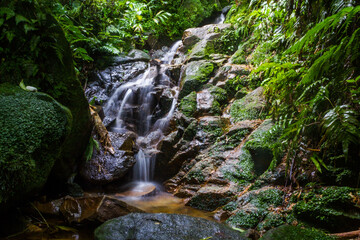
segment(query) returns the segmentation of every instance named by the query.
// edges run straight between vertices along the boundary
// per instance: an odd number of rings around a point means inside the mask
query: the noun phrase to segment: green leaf
[[[64,231],[76,233],[78,232],[78,230],[74,228],[66,226],[56,225],[58,226],[54,226],[57,228]]]
[[[30,21],[28,19],[21,15],[17,14],[16,13],[15,20],[17,26],[20,22],[25,22],[30,23]]]
[[[319,172],[322,173],[321,167],[320,164],[315,157],[312,157],[310,158],[316,167]]]
[[[19,85],[23,90],[27,91],[26,87],[23,81],[23,79],[19,84]]]

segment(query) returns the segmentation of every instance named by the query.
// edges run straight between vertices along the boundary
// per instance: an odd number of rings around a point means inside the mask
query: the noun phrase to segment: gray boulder
[[[209,238],[214,239],[234,239],[238,240],[247,239],[240,232],[233,230],[225,225],[200,218],[174,214],[149,214],[134,213],[108,221],[95,230],[95,240],[120,240],[124,239],[145,240],[184,240],[205,239]]]

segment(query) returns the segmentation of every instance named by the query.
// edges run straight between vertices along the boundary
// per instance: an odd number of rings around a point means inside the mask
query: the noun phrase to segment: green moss
[[[348,226],[360,223],[360,212],[352,201],[353,196],[357,194],[355,190],[347,187],[329,187],[329,188],[311,191],[308,193],[302,195],[302,200],[297,203],[294,209],[295,216],[303,221],[313,223],[320,227],[323,227],[327,229],[339,229],[344,227],[341,223],[346,222]]]
[[[40,91],[48,94],[60,103],[70,109],[74,119],[71,131],[66,139],[52,175],[61,180],[65,181],[72,174],[78,163],[79,163],[87,145],[91,132],[91,124],[88,103],[84,95],[83,89],[78,79],[74,68],[72,51],[61,27],[54,17],[34,1],[12,1],[9,7],[14,8],[16,16],[22,16],[30,20],[17,22],[12,18],[2,25],[7,27],[14,36],[13,42],[3,39],[1,47],[2,51],[2,62],[0,68],[2,82],[9,82],[15,85],[19,84],[22,79],[26,85],[34,86]]]
[[[226,223],[232,226],[237,228],[248,229],[256,227],[257,225],[260,221],[267,213],[265,210],[261,209],[252,209],[251,211],[247,211],[241,210],[237,211],[235,215],[231,216],[230,218],[226,220]]]
[[[221,115],[222,111],[221,112],[221,107],[218,101],[214,100],[213,102],[210,110],[209,113],[214,116],[218,116]]]
[[[302,228],[289,225],[283,225],[275,229],[271,230],[264,234],[264,236],[259,239],[264,240],[326,240],[335,239],[334,237],[328,236],[322,232],[315,229],[302,229]]]
[[[250,104],[245,104],[245,100],[244,98],[242,99],[236,100],[231,107],[230,112],[231,117],[233,118],[235,122],[237,122],[245,120],[252,120],[262,118],[264,117],[264,112],[263,114],[262,109],[257,107],[257,103],[256,102],[248,103]]]
[[[285,224],[284,218],[281,214],[275,213],[270,212],[264,219],[264,220],[259,223],[257,227],[258,230],[261,231],[268,230],[272,228],[277,227],[281,225]]]
[[[221,105],[225,104],[227,101],[227,95],[226,90],[223,89],[215,86],[214,86],[209,89],[209,90],[211,94],[217,102]]]
[[[60,148],[70,128],[72,119],[70,111],[61,105],[48,95],[41,93],[26,92],[18,87],[13,87],[7,84],[2,84],[0,87],[0,112],[4,115],[0,120],[1,129],[0,136],[0,195],[1,201],[6,201],[15,197],[18,200],[34,191],[38,190],[44,185],[57,157],[59,156]]]
[[[188,117],[194,117],[197,107],[197,100],[196,102],[197,95],[195,91],[192,92],[181,100],[179,107],[180,111],[183,112],[184,115]]]
[[[262,208],[268,208],[271,206],[278,206],[282,204],[283,200],[284,193],[281,190],[272,188],[261,192],[255,196],[251,197],[254,199],[251,202],[256,206]]]
[[[204,182],[205,181],[205,177],[202,173],[201,170],[194,170],[190,172],[186,175],[186,178],[189,182],[194,181],[200,183]]]
[[[222,206],[226,204],[230,201],[231,201],[231,197],[225,197],[221,195],[215,194],[199,194],[192,198],[188,203],[189,206],[202,210],[207,211],[213,211]]]
[[[230,60],[233,64],[245,64],[246,62],[246,54],[243,48],[239,48],[232,56]]]
[[[182,138],[187,141],[191,141],[195,136],[196,135],[197,121],[195,120],[191,122],[185,130],[183,134]]]
[[[186,96],[195,90],[195,91],[199,91],[204,83],[206,83],[210,78],[210,74],[214,71],[214,67],[213,63],[205,61],[194,61],[196,62],[191,62],[186,65],[186,68],[183,76],[181,80],[181,91],[179,95],[180,99]]]
[[[236,209],[238,205],[238,203],[234,201],[230,202],[223,207],[223,210],[227,211],[231,211],[229,212],[236,210]]]
[[[225,177],[231,181],[241,184],[251,182],[255,178],[254,171],[254,166],[250,153],[246,150],[244,150],[241,155],[240,155],[238,164],[233,168],[224,170],[223,172]]]

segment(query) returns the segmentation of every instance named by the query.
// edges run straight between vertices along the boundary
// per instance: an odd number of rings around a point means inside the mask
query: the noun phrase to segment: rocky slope
[[[214,212],[216,219],[224,221],[232,227],[244,229],[255,229],[262,234],[271,229],[287,223],[295,225],[319,227],[331,232],[354,230],[349,224],[339,222],[350,222],[355,225],[360,223],[360,216],[357,206],[359,195],[355,189],[340,187],[311,188],[311,184],[317,179],[306,173],[302,174],[303,179],[300,186],[294,190],[289,186],[286,175],[286,167],[282,162],[283,154],[274,152],[273,146],[281,135],[281,129],[267,117],[266,101],[263,87],[253,86],[250,74],[253,67],[242,63],[245,57],[234,51],[235,42],[229,43],[228,38],[233,32],[233,27],[229,24],[211,24],[202,27],[189,29],[185,31],[178,51],[168,69],[172,88],[158,88],[154,93],[158,102],[154,116],[158,119],[170,110],[172,94],[168,92],[179,91],[177,107],[163,138],[154,145],[156,158],[155,179],[164,182],[166,189],[177,197],[185,199],[188,206],[202,210]],[[163,54],[161,50],[152,54],[152,59],[139,51],[137,57],[129,56],[125,59],[118,59],[121,64],[108,68],[100,73],[97,79],[86,92],[89,98],[95,96],[106,101],[115,88],[129,77],[142,73],[146,68],[146,63],[154,64],[155,59],[160,58]],[[112,119],[107,116],[104,121],[111,128]]]

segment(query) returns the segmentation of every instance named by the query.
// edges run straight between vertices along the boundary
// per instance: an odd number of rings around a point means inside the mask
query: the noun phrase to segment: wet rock
[[[180,78],[181,70],[182,65],[180,64],[176,64],[178,65],[173,65],[169,66],[168,70],[167,70],[170,74],[167,75],[170,76],[171,82],[176,86],[178,86],[178,82]]]
[[[181,100],[179,105],[179,109],[185,116],[190,117],[194,117],[197,109],[197,95],[195,91],[192,92],[182,99]]]
[[[198,60],[206,58],[212,58],[217,51],[217,45],[216,41],[222,37],[226,32],[232,28],[231,24],[210,24],[205,26],[201,28],[189,29],[185,32],[186,38],[184,39],[185,43],[188,42],[193,44],[196,43],[189,54],[185,60],[190,61]],[[195,41],[196,37],[200,39],[200,41]],[[219,61],[219,64],[227,59],[227,56],[223,61]],[[191,47],[190,43],[188,47]],[[219,58],[216,55],[215,58]]]
[[[191,93],[193,91],[199,91],[204,83],[205,83],[210,80],[210,76],[212,73],[214,69],[214,67],[213,63],[206,61],[198,61],[194,62],[191,62],[186,65],[182,76],[181,83],[181,90],[179,96],[180,99]]]
[[[205,115],[219,115],[221,114],[221,110],[219,102],[216,101],[214,97],[211,93],[209,89],[205,89],[197,94],[197,100],[196,98],[197,104],[197,111],[200,115],[204,116]]]
[[[87,181],[96,184],[102,185],[119,179],[123,177],[135,163],[134,153],[133,152],[134,140],[135,136],[131,133],[117,133],[109,132],[109,136],[113,146],[115,150],[115,154],[105,153],[103,148],[100,146],[100,151],[94,150],[92,158],[81,167],[80,172],[81,177]]]
[[[132,50],[131,50],[127,56],[133,61],[149,61],[151,60],[150,56],[146,53],[138,49],[134,49]]]
[[[60,208],[60,211],[65,218],[70,224],[74,222],[79,223],[85,221],[94,221],[103,222],[117,217],[126,215],[132,212],[144,212],[136,207],[131,206],[124,202],[116,198],[111,197],[107,196],[88,196],[80,198],[74,198],[67,196],[69,197],[65,197],[63,203]]]
[[[206,116],[198,119],[197,131],[196,134],[195,139],[197,139],[202,145],[202,149],[206,148],[209,144],[214,143],[217,138],[221,136],[224,132],[225,127],[228,123],[227,124],[227,119],[216,116]]]
[[[264,94],[264,90],[261,86],[252,92],[247,95],[243,98],[239,100],[236,100],[232,105],[230,111],[231,116],[231,120],[232,122],[236,122],[246,120],[250,120],[262,118],[266,115],[265,108],[266,103]]]
[[[60,213],[60,208],[63,204],[64,202],[64,198],[60,198],[62,199],[59,199],[44,203],[39,202],[35,202],[33,203],[37,210],[39,210],[42,214],[51,215],[59,215]]]
[[[220,239],[237,239],[235,240],[247,239],[239,232],[231,229],[224,225],[200,218],[174,214],[143,214],[135,213],[106,222],[95,230],[95,240],[120,240],[124,239],[148,240],[152,239],[163,240],[174,239],[172,240],[195,239],[203,239],[207,238]]]
[[[50,173],[62,149],[65,139],[70,132],[72,121],[72,115],[69,109],[62,105],[47,94],[43,93],[25,91],[19,87],[4,83],[0,85],[0,101],[1,99],[0,111],[2,116],[0,120],[1,129],[0,138],[0,206],[9,201],[11,202],[24,201],[29,197],[39,192],[47,181]]]
[[[276,138],[276,133],[274,132],[271,134],[273,135],[270,139],[269,136],[266,140],[265,136],[269,134],[269,130],[274,126],[271,120],[266,120],[252,133],[245,145],[246,150],[251,154],[251,157],[254,164],[254,168],[256,175],[260,175],[267,170],[271,163],[274,157],[271,144]]]
[[[260,239],[263,240],[311,240],[315,239],[322,240],[329,240],[334,239],[333,237],[329,236],[328,236],[324,233],[318,230],[312,229],[306,229],[299,227],[288,225],[283,225],[279,227],[271,230],[265,233]]]
[[[226,187],[213,184],[209,184],[199,189],[194,197],[193,196],[187,204],[187,205],[202,210],[209,211],[213,211],[217,209],[219,207],[223,206],[229,202],[230,202],[235,193],[232,192],[228,190],[230,189]]]
[[[75,197],[67,196],[59,199],[44,203],[38,202],[33,203],[37,210],[43,214],[53,216],[63,216],[67,222],[72,223],[81,223],[87,221],[91,221],[104,222],[108,220],[134,212],[144,212],[136,207],[131,206],[117,198],[109,196],[97,195],[90,194],[86,194],[82,197]]]
[[[131,79],[136,77],[141,74],[147,69],[148,65],[146,62],[140,61],[135,62],[130,62],[118,63],[116,62],[111,65],[115,65],[94,73],[85,91],[85,95],[89,101],[95,98],[95,103],[101,106],[104,102],[108,101],[111,96],[118,87],[125,82],[129,81]]]

